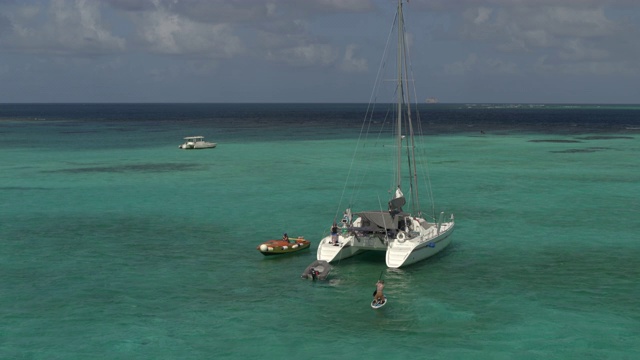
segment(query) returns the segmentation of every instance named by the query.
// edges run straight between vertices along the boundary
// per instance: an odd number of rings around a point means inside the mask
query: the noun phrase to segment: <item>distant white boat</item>
[[[198,149],[215,148],[218,144],[205,141],[203,136],[193,136],[184,138],[185,142],[178,147],[181,149]]]

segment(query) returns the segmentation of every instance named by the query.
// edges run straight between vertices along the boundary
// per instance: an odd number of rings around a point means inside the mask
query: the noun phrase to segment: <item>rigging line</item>
[[[409,75],[412,79],[414,78],[411,60],[410,48],[406,42],[406,35],[403,38],[402,49],[404,57],[403,58],[403,65],[405,81],[404,85],[406,89],[407,119],[408,134],[411,142],[407,141],[407,151],[409,171],[410,191],[413,213],[421,214],[420,206],[419,189],[417,182],[417,167],[415,149],[415,131],[413,127],[412,116],[412,108],[411,93],[409,85]],[[402,27],[403,35],[406,34],[406,21],[404,19],[404,12],[403,15]],[[417,99],[415,87],[415,82],[411,81],[414,97],[414,99]],[[419,114],[417,106],[415,104],[416,115]]]
[[[404,19],[403,15],[402,2],[398,0],[397,15],[398,20],[397,27],[397,40],[396,63],[396,79],[397,97],[396,102],[397,106],[396,121],[396,172],[396,177],[395,186],[400,187],[402,183],[401,165],[402,147],[402,135],[403,105],[405,102],[405,86],[404,81],[405,73],[404,64],[405,48]]]
[[[358,171],[354,175],[355,179],[353,183],[353,187],[351,193],[352,195],[350,201],[353,202],[354,198],[358,198],[359,195],[368,173],[371,169],[368,167],[360,166],[357,168],[362,170]],[[373,112],[369,120],[369,125],[367,129],[367,138],[364,142],[363,148],[367,146],[369,136],[373,122]],[[365,156],[360,160],[368,160],[374,158],[374,153],[367,151],[361,153]],[[382,131],[386,122],[386,118],[378,134],[377,140],[373,142],[373,146],[375,147],[381,136]]]
[[[343,188],[338,207],[334,216],[334,221],[335,221],[342,208],[342,203],[354,165],[356,156],[361,142],[363,133],[368,117],[372,119],[375,106],[375,99],[377,99],[377,91],[380,87],[381,79],[381,74],[386,65],[386,56],[384,56],[388,51],[391,37],[397,18],[397,13],[388,34],[388,35],[384,51],[378,69],[375,82],[369,99],[369,103],[366,110],[364,120],[360,132],[353,154],[347,175]],[[365,133],[365,141],[368,136],[368,130]],[[351,204],[353,201],[353,195],[349,202]],[[369,125],[368,128],[370,127],[371,121],[368,121]]]
[[[397,129],[393,126],[393,122],[396,117],[397,109],[392,101],[390,101],[388,107],[387,115],[385,118],[385,124],[388,119],[392,120],[388,123],[392,124],[390,131],[394,139],[397,134]],[[393,193],[398,186],[395,184],[397,176],[395,173],[387,172],[388,180],[388,189],[389,193]],[[395,160],[395,155],[391,152],[385,152],[387,155],[386,159],[389,163],[388,168],[395,168],[394,164]],[[393,94],[390,98],[395,99],[397,96],[397,87],[396,87]],[[388,146],[394,146],[393,144]]]
[[[385,233],[384,238],[385,238],[385,242],[388,242],[388,229],[386,225],[385,216],[383,215],[382,217],[383,225],[385,229]],[[378,200],[381,213],[385,212],[384,211],[382,207],[379,194],[378,195]]]
[[[387,111],[382,119],[382,124],[379,128],[377,135],[372,145],[375,147],[381,143],[382,147],[386,146],[381,140],[389,118],[394,107],[390,104],[387,108]],[[353,187],[352,194],[352,199],[358,197],[363,187],[360,185],[364,184],[367,177],[367,171],[363,171],[371,169],[368,167],[355,176],[356,180]],[[366,158],[363,160],[377,159],[372,152],[364,152]],[[393,174],[390,174],[391,178],[390,184],[393,184]],[[386,154],[388,152],[383,152]],[[373,122],[373,119],[370,120]]]
[[[429,167],[429,158],[427,150],[427,146],[426,135],[423,133],[421,124],[422,120],[418,117],[418,124],[420,127],[419,149],[417,150],[419,153],[422,160],[422,165],[420,169],[422,176],[423,184],[427,192],[428,199],[430,203],[431,212],[431,216],[435,218],[435,203],[434,199],[433,190],[431,183]]]
[[[431,206],[431,215],[434,220],[435,218],[435,201],[428,168],[428,159],[426,151],[426,140],[424,137],[425,134],[422,125],[422,120],[420,116],[419,108],[416,101],[415,107],[418,132],[420,137],[419,141],[422,149],[421,153],[424,160],[424,167],[420,169],[423,175],[422,177],[424,181],[425,187],[428,193],[427,195]],[[408,56],[404,57],[407,62],[407,68],[412,78],[414,78],[413,68],[411,60],[410,48],[408,46],[406,49]],[[413,82],[412,87],[414,98],[417,99],[417,91],[415,86],[415,82]],[[417,158],[414,152],[414,165]],[[418,171],[417,164],[414,170]],[[415,146],[413,150],[415,153]],[[402,23],[406,23],[406,21]]]

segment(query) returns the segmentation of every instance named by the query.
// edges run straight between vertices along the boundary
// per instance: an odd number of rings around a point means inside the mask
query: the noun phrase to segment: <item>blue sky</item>
[[[21,102],[368,102],[395,11],[395,0],[50,0],[0,0],[0,103]],[[442,102],[488,103],[640,103],[640,0],[412,0],[404,6],[418,98],[436,97]]]

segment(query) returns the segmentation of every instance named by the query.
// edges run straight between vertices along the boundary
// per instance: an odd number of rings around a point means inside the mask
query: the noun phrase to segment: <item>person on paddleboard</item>
[[[384,300],[384,296],[383,292],[384,286],[384,280],[378,280],[376,284],[376,291],[374,294],[374,298],[377,304],[379,304],[383,302]]]

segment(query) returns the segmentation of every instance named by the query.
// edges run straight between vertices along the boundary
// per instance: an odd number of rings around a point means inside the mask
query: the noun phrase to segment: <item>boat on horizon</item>
[[[214,148],[218,145],[215,143],[205,141],[203,136],[190,136],[184,138],[185,142],[178,147],[181,149],[201,149]]]
[[[411,67],[407,54],[408,46],[404,32],[403,1],[398,0],[394,26],[397,30],[397,47],[395,77],[395,89],[391,89],[394,97],[387,111],[375,111],[376,104],[369,105],[351,164],[330,233],[320,241],[317,251],[317,259],[332,263],[368,251],[386,251],[385,261],[388,268],[398,268],[410,265],[428,258],[440,252],[450,244],[455,223],[453,214],[446,216],[442,211],[436,220],[435,209],[431,198],[431,213],[428,217],[421,209],[419,191],[420,186],[426,188],[425,194],[432,196],[426,161],[421,158],[421,144],[425,139],[420,132],[421,124],[417,104],[409,86],[413,81],[408,72]],[[359,150],[372,151],[380,157],[385,152],[391,151],[390,164],[386,175],[352,174],[361,164],[367,172],[378,159],[369,157],[362,161],[355,160]],[[378,205],[377,209],[352,212],[364,191],[361,184],[372,181],[373,176],[377,179],[390,179],[383,195],[368,195],[368,204]],[[380,143],[379,134],[389,132],[392,136],[391,144],[379,146],[361,146],[368,138],[376,138],[376,144]],[[382,203],[382,196],[389,198],[388,203]],[[390,123],[394,124],[390,130],[383,127]],[[348,198],[348,188],[353,190],[353,194]],[[342,206],[343,202],[347,202],[346,211]],[[374,121],[374,115],[383,117]],[[384,82],[378,79],[377,87]],[[388,62],[382,60],[381,67]],[[367,130],[375,135],[368,136]],[[384,128],[375,128],[376,124]],[[379,97],[372,95],[372,99]]]

